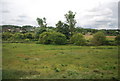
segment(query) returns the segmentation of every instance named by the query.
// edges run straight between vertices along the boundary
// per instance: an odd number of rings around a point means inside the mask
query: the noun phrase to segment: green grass
[[[117,46],[82,46],[62,45],[47,45],[35,44],[15,43],[3,43],[3,79],[49,79],[47,78],[54,79],[64,78],[71,79],[105,79],[118,78],[118,53],[117,49],[118,50]]]

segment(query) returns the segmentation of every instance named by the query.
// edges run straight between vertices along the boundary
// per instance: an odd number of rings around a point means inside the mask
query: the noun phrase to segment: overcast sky
[[[21,25],[19,26],[25,25],[29,25],[38,26],[36,19],[37,17],[41,18],[46,17],[48,26],[55,26],[56,23],[60,20],[64,22],[65,22],[65,19],[64,14],[65,14],[70,10],[74,12],[76,12],[76,18],[77,22],[76,26],[80,26],[85,28],[89,28],[106,29],[114,29],[118,28],[118,1],[120,0],[0,0],[0,19],[3,19],[1,20],[0,21],[0,25],[6,24],[15,25]]]

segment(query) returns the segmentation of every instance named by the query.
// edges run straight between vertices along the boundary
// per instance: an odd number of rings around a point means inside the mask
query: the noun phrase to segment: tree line
[[[19,27],[21,26],[8,25],[4,25],[3,24],[2,29],[8,30],[6,28],[11,28],[16,29],[14,28],[19,28],[19,30],[25,30],[20,32],[18,31],[19,32],[14,31],[14,32],[9,30],[10,31],[3,31],[2,35],[3,41],[27,41],[25,42],[32,41],[37,41],[37,43],[46,44],[67,44],[84,45],[114,45],[118,43],[119,38],[120,37],[116,35],[119,35],[120,34],[118,29],[116,30],[107,30],[103,29],[105,30],[90,29],[86,28],[87,29],[80,27],[76,27],[76,23],[77,23],[75,19],[75,17],[76,13],[71,12],[73,11],[67,11],[69,12],[64,15],[66,20],[65,22],[64,22],[60,20],[56,23],[56,27],[48,26],[47,25],[46,19],[45,17],[41,18],[37,18],[36,20],[38,23],[39,27],[35,27],[27,25],[25,26]],[[106,35],[113,36],[117,36],[115,39],[114,44],[112,41],[112,43],[106,39]],[[84,36],[82,35],[93,35],[93,38],[89,40],[86,40]],[[28,30],[32,29],[34,30],[32,31],[28,31]]]

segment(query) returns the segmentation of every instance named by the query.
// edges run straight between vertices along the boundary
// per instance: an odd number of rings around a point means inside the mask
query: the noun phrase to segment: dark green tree
[[[56,31],[61,33],[65,35],[67,38],[68,40],[70,35],[69,33],[70,31],[69,30],[69,26],[61,21],[58,21],[57,25],[56,23]]]
[[[61,33],[65,35],[67,38],[68,39],[69,39],[70,33],[69,34],[70,30],[69,32],[69,26],[61,21],[58,21],[57,25],[56,23],[56,31]]]
[[[46,18],[44,17],[43,19],[39,18],[36,19],[38,23],[39,26],[42,27],[47,27]]]
[[[64,23],[62,21],[58,21],[57,25],[56,23],[56,28],[57,32],[63,32],[64,30],[63,29]]]
[[[71,12],[73,11],[68,11],[67,15],[66,13],[65,15],[66,21],[69,26],[70,36],[72,36],[75,30],[76,21],[75,18],[76,13]]]

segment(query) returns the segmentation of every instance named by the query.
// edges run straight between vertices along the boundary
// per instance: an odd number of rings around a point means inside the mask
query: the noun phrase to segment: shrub
[[[120,35],[119,35],[115,37],[115,41],[117,45],[120,45]]]
[[[59,45],[64,44],[66,43],[66,39],[65,35],[57,32],[42,32],[44,33],[40,34],[40,38],[39,39],[40,43],[45,44],[61,44]]]
[[[2,34],[2,38],[3,40],[7,40],[11,38],[13,35],[13,34],[9,32],[5,32],[3,33]]]
[[[73,35],[70,40],[71,43],[77,45],[85,45],[86,43],[86,41],[83,35],[79,33],[77,33]]]
[[[30,39],[26,39],[23,41],[28,42],[30,41]]]
[[[39,35],[44,32],[46,32],[46,28],[44,27],[39,27],[35,29],[35,39],[38,40],[39,39]]]
[[[25,38],[24,34],[20,33],[16,33],[13,35],[13,39],[24,39]]]
[[[51,28],[47,27],[39,27],[35,29],[35,36],[34,34],[35,40],[39,40],[39,35],[43,33],[44,32],[51,32],[55,31]]]
[[[98,45],[96,46],[100,45],[104,45],[106,42],[106,37],[103,32],[98,32],[94,34],[92,39],[91,42],[93,45]]]
[[[33,39],[34,37],[32,33],[26,33],[24,34],[26,39]]]

